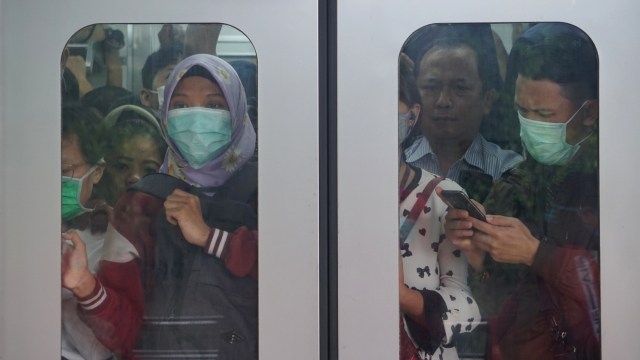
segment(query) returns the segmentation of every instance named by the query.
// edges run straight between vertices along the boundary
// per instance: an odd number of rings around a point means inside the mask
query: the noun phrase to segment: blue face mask
[[[585,102],[565,123],[550,123],[541,121],[537,121],[525,118],[518,112],[520,127],[520,137],[526,148],[528,153],[538,162],[545,165],[564,165],[568,163],[578,151],[581,144],[588,136],[581,140],[577,144],[571,145],[566,142],[566,130],[567,126],[584,106]]]
[[[192,168],[197,169],[201,168],[218,155],[226,145],[230,142],[231,134],[231,119],[230,112],[226,110],[204,108],[200,107],[192,107],[190,108],[175,109],[168,112],[167,125],[168,135],[175,144],[182,155]]]

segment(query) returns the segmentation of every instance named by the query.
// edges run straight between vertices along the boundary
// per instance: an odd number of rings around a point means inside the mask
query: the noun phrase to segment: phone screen
[[[464,192],[457,190],[443,190],[442,193],[443,197],[446,198],[448,204],[452,207],[458,209],[467,210],[469,213],[469,215],[482,221],[486,221],[486,217],[479,208],[474,205]]]

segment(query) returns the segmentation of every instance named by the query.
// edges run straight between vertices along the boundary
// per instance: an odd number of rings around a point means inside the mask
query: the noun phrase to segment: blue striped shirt
[[[486,140],[479,134],[478,134],[461,159],[457,160],[449,169],[445,176],[454,181],[459,182],[460,172],[467,170],[476,172],[479,170],[484,173],[492,176],[494,182],[499,179],[504,172],[514,167],[523,160],[522,156],[511,150],[506,150],[501,148],[497,145]],[[427,139],[423,136],[414,141],[404,152],[407,163],[438,175],[443,176],[440,172],[440,168],[437,156],[433,151]]]

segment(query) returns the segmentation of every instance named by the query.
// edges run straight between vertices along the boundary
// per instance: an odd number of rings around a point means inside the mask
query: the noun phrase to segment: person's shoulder
[[[509,149],[505,149],[501,147],[497,144],[489,141],[485,139],[480,135],[481,142],[482,140],[484,150],[488,153],[497,156],[505,161],[516,160],[519,162],[523,160],[522,155],[514,151]]]
[[[519,164],[524,160],[523,156],[517,152],[509,149],[505,149],[496,144],[485,139],[480,135],[478,135],[482,144],[482,148],[484,152],[485,157],[495,158],[495,162],[500,168],[500,173],[505,172],[515,167]]]
[[[438,186],[446,190],[460,190],[464,191],[464,189],[454,181],[448,178],[444,178],[443,180],[438,183]],[[430,181],[440,176],[426,170],[421,170],[422,174],[421,175],[421,183],[426,185]]]

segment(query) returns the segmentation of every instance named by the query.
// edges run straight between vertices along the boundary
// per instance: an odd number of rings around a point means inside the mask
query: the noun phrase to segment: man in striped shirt
[[[483,200],[488,193],[492,185],[503,173],[522,161],[522,157],[514,151],[502,149],[497,145],[486,140],[479,132],[482,121],[491,112],[500,82],[493,40],[483,42],[477,38],[493,38],[489,25],[480,24],[478,29],[471,29],[474,25],[448,25],[444,24],[431,29],[428,41],[415,56],[417,84],[421,97],[422,109],[419,121],[422,135],[405,149],[405,157],[409,164],[456,181],[475,199]]]

